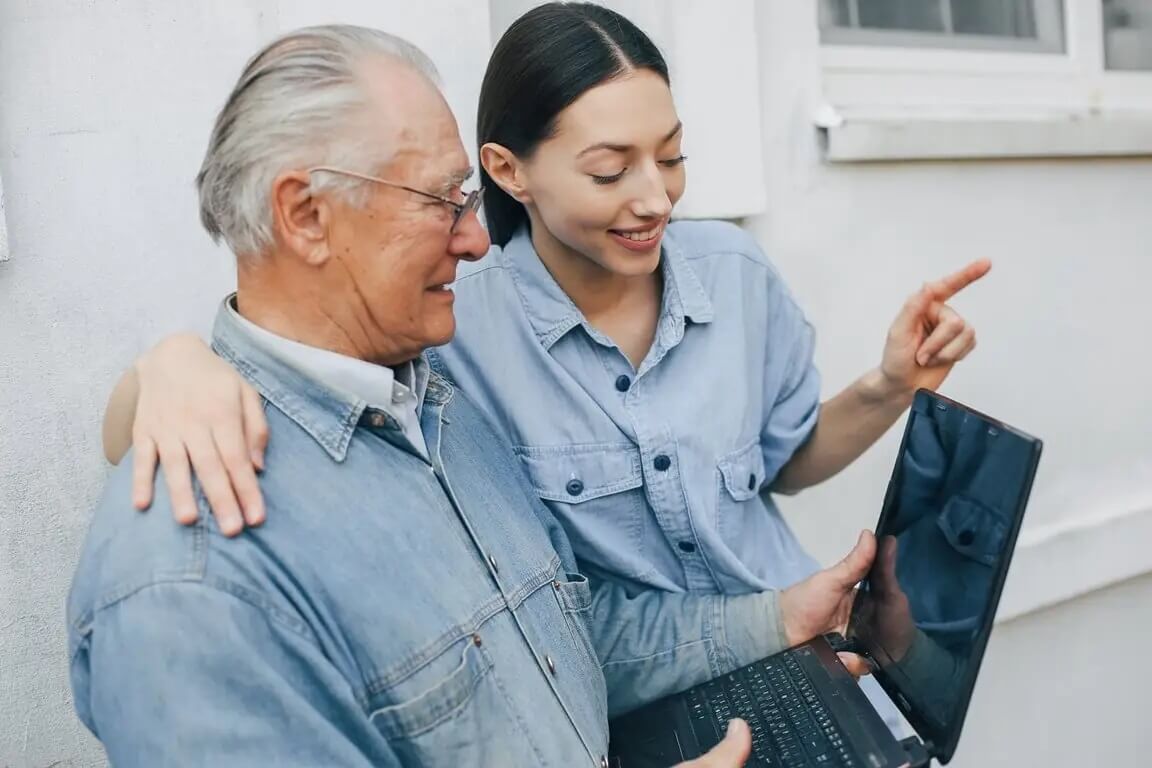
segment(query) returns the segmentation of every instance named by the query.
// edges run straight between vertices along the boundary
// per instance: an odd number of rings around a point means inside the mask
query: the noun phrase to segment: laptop
[[[617,768],[665,768],[703,754],[722,740],[729,719],[743,717],[752,730],[753,750],[746,766],[781,768],[896,768],[949,762],[956,749],[1041,454],[1042,441],[935,393],[922,389],[915,394],[876,530],[878,556],[855,598],[845,636],[823,636],[617,718],[610,723],[611,765]],[[866,659],[879,683],[916,733],[898,742],[836,655],[838,651],[853,651]]]

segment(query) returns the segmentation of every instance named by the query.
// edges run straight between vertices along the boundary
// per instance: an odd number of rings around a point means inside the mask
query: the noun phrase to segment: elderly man
[[[430,371],[420,355],[454,334],[451,283],[459,261],[482,258],[490,243],[460,185],[471,169],[430,61],[410,44],[379,31],[323,26],[291,33],[260,52],[246,68],[217,120],[198,181],[204,225],[238,255],[238,290],[218,311],[213,347],[260,390],[274,435],[261,483],[269,521],[232,541],[222,536],[200,496],[201,520],[190,528],[172,524],[172,501],[157,482],[153,515],[132,514],[130,469],[116,471],[96,512],[69,597],[69,624],[73,687],[78,711],[117,765],[299,765],[606,766],[608,695],[630,705],[685,687],[778,650],[785,640],[826,630],[870,562],[875,543],[867,536],[846,561],[785,592],[729,597],[589,590],[563,533],[533,494],[512,454],[464,394]],[[747,729],[735,726],[729,739],[698,765],[739,766],[748,747]],[[600,663],[613,669],[607,687]]]

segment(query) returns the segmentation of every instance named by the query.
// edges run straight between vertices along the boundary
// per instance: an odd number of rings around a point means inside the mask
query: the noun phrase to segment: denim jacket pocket
[[[765,479],[765,468],[763,452],[758,439],[749,444],[722,457],[718,464],[718,468],[723,484],[724,490],[731,499],[738,502],[746,501],[758,496],[761,487]]]
[[[402,752],[409,752],[421,763],[435,754],[442,740],[450,742],[456,739],[437,731],[449,729],[456,731],[473,730],[462,720],[481,722],[473,699],[492,668],[492,662],[485,653],[478,635],[471,635],[451,647],[416,672],[382,692],[377,698],[382,705],[370,712],[370,718],[385,738]]]

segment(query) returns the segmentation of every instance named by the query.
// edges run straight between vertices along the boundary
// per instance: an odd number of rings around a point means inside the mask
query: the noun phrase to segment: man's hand
[[[817,636],[834,631],[842,632],[846,629],[857,584],[867,575],[876,553],[876,537],[869,531],[863,531],[852,551],[838,563],[781,592],[779,600],[786,638],[790,647],[803,643]],[[850,671],[857,672],[849,665]]]
[[[871,605],[876,614],[869,620],[879,643],[884,649],[885,655],[897,662],[903,659],[914,641],[916,628],[912,618],[909,602],[900,586],[896,573],[896,563],[898,544],[896,537],[886,536],[879,544],[876,572],[872,584],[872,596]]]
[[[715,747],[702,757],[680,764],[674,768],[742,768],[750,754],[752,745],[750,732],[746,723],[738,718],[729,722],[725,738]]]

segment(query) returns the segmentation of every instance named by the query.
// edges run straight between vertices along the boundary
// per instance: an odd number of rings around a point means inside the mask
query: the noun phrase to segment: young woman
[[[727,223],[670,221],[687,182],[681,123],[672,98],[666,64],[650,40],[624,17],[596,5],[551,3],[531,10],[510,27],[495,48],[481,90],[478,125],[485,213],[495,249],[483,262],[464,266],[455,285],[457,332],[453,342],[428,354],[430,363],[478,401],[511,442],[538,494],[564,524],[588,574],[663,590],[738,593],[788,586],[817,569],[781,516],[769,492],[796,492],[837,474],[878,439],[906,409],[916,388],[936,388],[976,344],[973,329],[945,302],[990,269],[984,260],[918,291],[904,305],[889,332],[880,363],[834,397],[821,404],[812,330],[768,258],[747,234]],[[264,518],[253,466],[260,467],[264,425],[259,397],[198,340],[176,336],[147,354],[116,390],[106,422],[106,450],[118,461],[131,438],[136,447],[138,504],[147,506],[157,458],[162,463],[181,521],[195,520],[189,466],[195,471],[223,531],[233,533]]]

